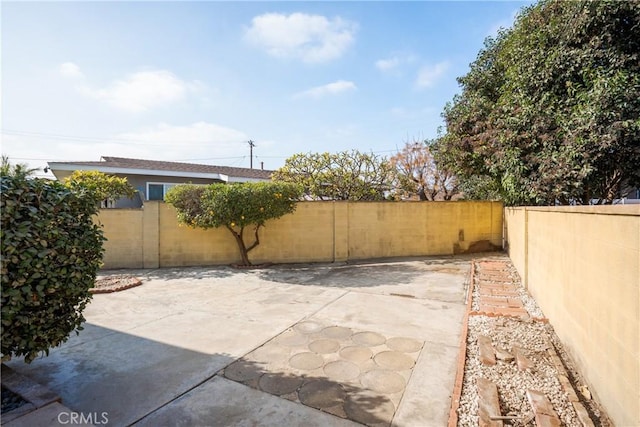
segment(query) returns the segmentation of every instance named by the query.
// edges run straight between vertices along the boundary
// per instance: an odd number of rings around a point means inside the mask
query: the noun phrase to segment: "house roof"
[[[49,166],[57,177],[56,171],[91,170],[97,170],[107,173],[114,173],[139,175],[179,176],[193,178],[210,178],[229,182],[269,180],[273,171],[267,170],[210,165],[176,162],[150,160],[103,156],[100,161],[48,162]]]

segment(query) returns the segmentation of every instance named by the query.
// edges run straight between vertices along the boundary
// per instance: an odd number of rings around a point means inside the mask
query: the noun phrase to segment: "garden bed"
[[[465,340],[466,348],[462,373],[458,372],[459,396],[454,395],[449,426],[509,426],[518,427],[542,425],[585,426],[608,426],[612,425],[592,396],[551,326],[546,320],[535,302],[522,287],[518,275],[508,259],[497,262],[474,262]],[[498,301],[495,307],[486,305],[487,300]],[[496,295],[487,296],[486,289],[492,289]],[[504,305],[500,304],[500,292],[504,294]],[[519,308],[524,313],[516,315]]]

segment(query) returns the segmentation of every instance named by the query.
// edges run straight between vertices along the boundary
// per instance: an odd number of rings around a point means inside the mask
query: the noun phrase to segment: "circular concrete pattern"
[[[340,350],[339,354],[342,358],[355,363],[362,363],[367,361],[373,356],[373,352],[367,347],[352,346],[350,347],[346,347]]]
[[[352,335],[352,341],[360,345],[369,346],[375,346],[384,344],[386,342],[386,338],[379,334],[372,332],[362,332]]]
[[[274,343],[268,343],[255,350],[245,357],[249,360],[257,362],[267,362],[275,360],[282,358],[282,354],[288,354],[290,349]]]
[[[263,373],[255,364],[251,363],[241,360],[240,360],[233,363],[224,370],[224,376],[230,379],[235,381],[242,382],[251,380],[256,379]]]
[[[342,339],[347,338],[351,336],[353,332],[348,328],[336,326],[331,326],[323,329],[322,333],[325,337],[338,339]]]
[[[323,357],[317,354],[309,352],[305,352],[303,353],[299,353],[293,356],[289,359],[289,363],[292,367],[303,370],[311,370],[319,368],[325,363]]]
[[[392,349],[392,350],[409,353],[415,352],[420,350],[423,344],[419,341],[414,339],[402,337],[394,337],[389,339],[388,339],[386,343],[388,347]]]
[[[276,343],[286,346],[290,347],[294,347],[306,344],[308,340],[308,337],[295,331],[287,331],[282,334],[275,339]]]
[[[317,332],[319,332],[322,328],[323,330],[324,325],[314,321],[303,321],[305,322],[301,322],[294,326],[294,329],[299,332],[305,334],[311,334]]]
[[[377,365],[385,369],[395,370],[398,371],[410,369],[414,366],[414,360],[409,356],[403,353],[395,351],[385,351],[375,355],[374,360]]]
[[[401,391],[406,387],[405,379],[402,376],[395,372],[387,370],[372,370],[362,375],[360,379],[361,384],[366,388],[381,393],[393,393]]]
[[[278,396],[294,392],[302,384],[303,380],[302,378],[290,376],[285,376],[282,374],[275,374],[267,373],[261,377],[258,383],[260,389],[264,391]]]
[[[301,402],[306,405],[317,409],[328,408],[343,404],[346,397],[346,394],[340,385],[334,382],[326,380],[314,380],[302,386],[298,392],[298,396]]]
[[[355,364],[351,362],[342,360],[331,362],[325,365],[323,370],[326,375],[332,380],[339,381],[348,381],[356,378],[360,375],[360,371],[359,367]]]
[[[395,406],[389,399],[383,396],[364,394],[366,393],[356,393],[348,396],[344,408],[348,418],[366,425],[390,425],[395,411]]]
[[[310,343],[308,347],[312,351],[316,353],[325,354],[333,353],[339,350],[340,346],[339,342],[335,340],[331,339],[319,339]]]

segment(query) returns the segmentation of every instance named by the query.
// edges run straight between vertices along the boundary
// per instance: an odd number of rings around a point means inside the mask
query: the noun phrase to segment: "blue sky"
[[[499,27],[510,27],[518,10],[531,2],[473,2],[2,2],[2,153],[33,167],[43,167],[47,161],[97,160],[104,155],[249,167],[249,139],[255,140],[254,167],[278,168],[294,153],[356,149],[388,156],[407,141],[436,137],[444,105],[460,90],[455,78],[465,74],[487,36],[495,34]]]

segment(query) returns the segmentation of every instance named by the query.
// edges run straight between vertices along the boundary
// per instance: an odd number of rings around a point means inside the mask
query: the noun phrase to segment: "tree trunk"
[[[253,265],[250,261],[248,257],[248,253],[253,249],[260,244],[258,231],[261,225],[257,225],[254,231],[254,241],[248,248],[245,244],[243,236],[244,227],[241,228],[239,233],[235,231],[231,226],[225,226],[233,235],[235,239],[239,249],[241,256],[242,261],[242,265],[249,266]]]
[[[418,192],[419,200],[424,201],[428,200],[426,195],[424,187],[420,187]]]
[[[227,229],[233,234],[239,249],[243,266],[248,266],[252,265],[248,257],[248,252],[243,239],[242,233],[243,229],[242,228],[240,233],[237,233],[234,229],[227,225]]]

